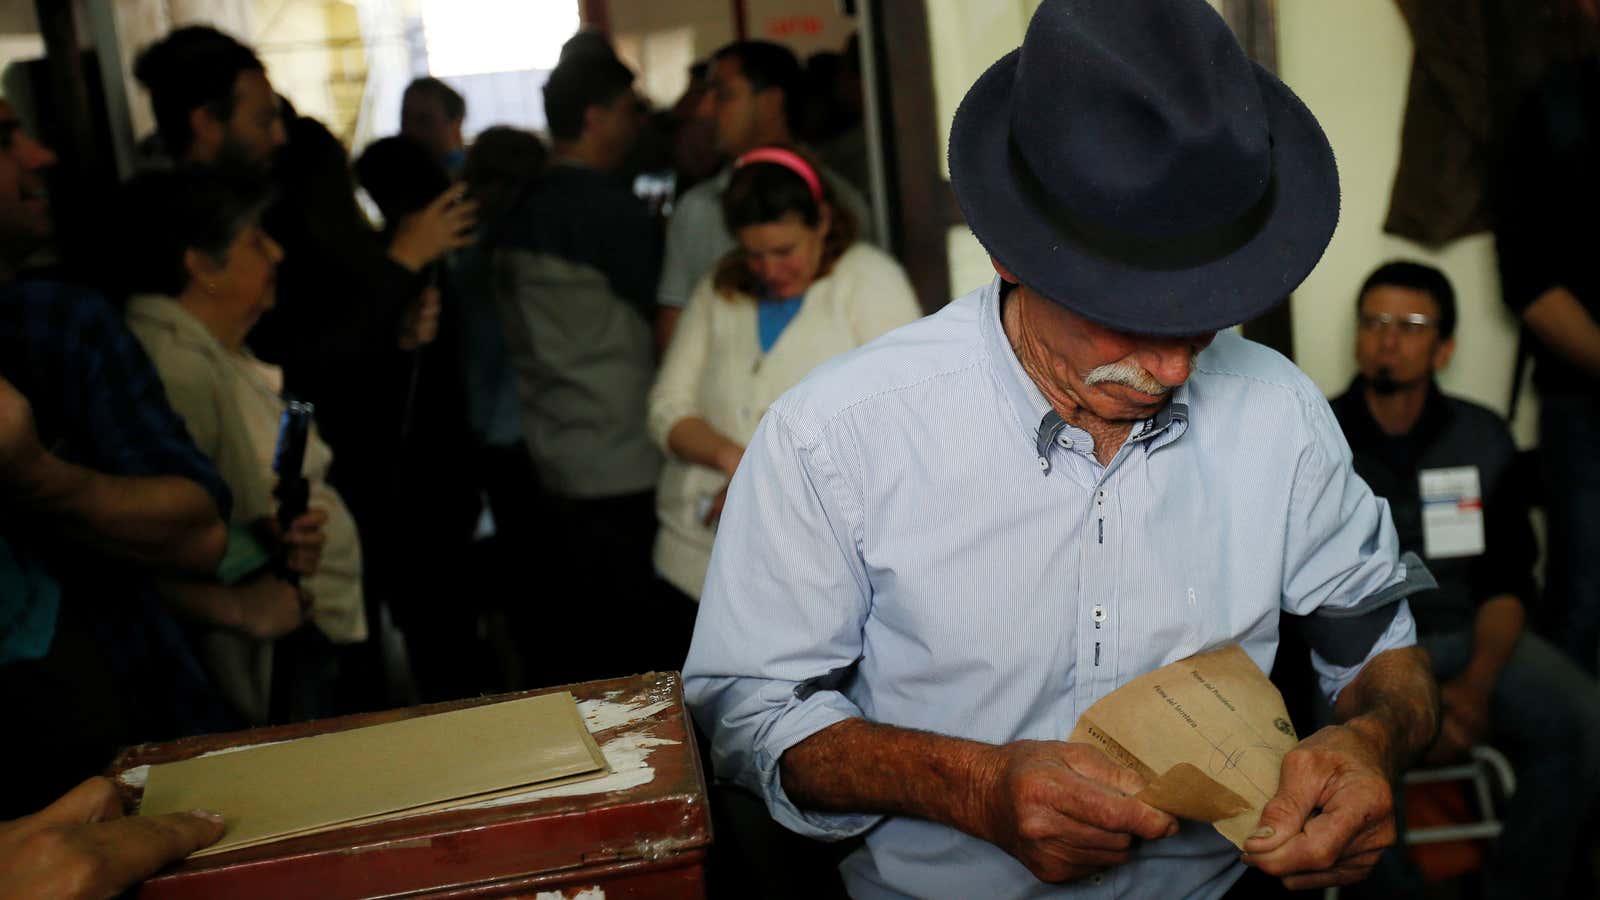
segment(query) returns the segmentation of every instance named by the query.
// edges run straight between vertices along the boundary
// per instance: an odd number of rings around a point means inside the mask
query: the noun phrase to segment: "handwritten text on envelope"
[[[1096,745],[1120,763],[1135,769],[1150,783],[1138,798],[1177,817],[1209,822],[1238,847],[1258,825],[1261,809],[1277,791],[1282,760],[1298,741],[1279,692],[1243,650],[1233,646],[1180,660],[1129,682],[1091,706],[1080,719],[1068,740]]]

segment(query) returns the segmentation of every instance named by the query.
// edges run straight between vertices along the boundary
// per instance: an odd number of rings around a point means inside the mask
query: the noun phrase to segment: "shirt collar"
[[[1062,420],[1021,366],[1001,324],[1000,309],[1005,283],[997,275],[980,294],[980,335],[998,385],[1023,436],[1039,457],[1041,469],[1049,472],[1048,453],[1050,444],[1064,431],[1079,437],[1089,446],[1087,434]],[[1175,440],[1186,430],[1189,414],[1189,383],[1185,382],[1173,391],[1169,400],[1152,418],[1134,423],[1128,439],[1130,443],[1148,441],[1151,451]]]
[[[1389,439],[1372,415],[1366,400],[1366,380],[1358,373],[1352,380],[1345,393],[1329,401],[1346,434],[1347,442],[1353,447],[1369,447]],[[1423,444],[1429,444],[1449,425],[1451,412],[1435,380],[1430,379],[1428,390],[1421,415],[1408,433],[1394,437],[1413,438]]]
[[[991,362],[990,368],[1022,434],[1031,446],[1035,442],[1042,420],[1052,411],[1048,402],[1022,368],[1004,332],[1000,317],[1003,282],[997,275],[980,294],[980,334],[984,349]]]
[[[227,355],[227,350],[203,323],[171,296],[156,294],[135,294],[127,300],[127,309],[130,316],[162,325],[182,341],[209,353]]]

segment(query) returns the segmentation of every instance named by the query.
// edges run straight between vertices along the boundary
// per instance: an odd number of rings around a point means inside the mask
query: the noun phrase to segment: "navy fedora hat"
[[[1280,80],[1248,59],[1229,28],[1205,0],[1043,0],[1031,21],[1022,46],[993,64],[971,87],[957,110],[950,137],[949,164],[954,191],[971,230],[993,258],[1030,289],[1091,320],[1124,332],[1187,336],[1247,321],[1280,302],[1309,274],[1331,239],[1339,213],[1339,183],[1332,149],[1314,116]]]

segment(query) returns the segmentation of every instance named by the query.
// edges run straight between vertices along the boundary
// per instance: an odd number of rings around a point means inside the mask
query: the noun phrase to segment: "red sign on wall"
[[[794,15],[769,19],[767,30],[768,35],[774,37],[785,37],[797,35],[816,35],[821,33],[823,29],[823,23],[819,17],[812,15]]]

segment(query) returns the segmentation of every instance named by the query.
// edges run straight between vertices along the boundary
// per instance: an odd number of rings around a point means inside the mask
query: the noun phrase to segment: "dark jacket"
[[[1409,598],[1420,635],[1471,630],[1479,603],[1502,594],[1512,594],[1529,603],[1535,589],[1532,577],[1536,548],[1525,499],[1527,491],[1515,481],[1511,468],[1517,450],[1506,426],[1498,416],[1481,406],[1444,395],[1433,385],[1421,416],[1410,433],[1398,437],[1384,434],[1370,414],[1364,396],[1364,382],[1358,376],[1345,393],[1332,401],[1332,407],[1350,445],[1356,470],[1376,494],[1389,502],[1402,549],[1424,558],[1440,589]],[[1423,469],[1476,466],[1483,499],[1485,552],[1477,556],[1436,559],[1424,555],[1423,518],[1418,476]]]

